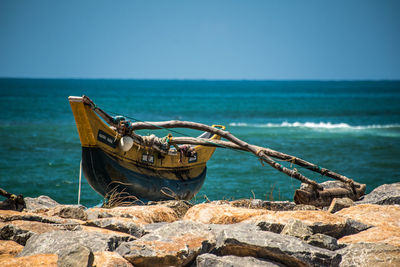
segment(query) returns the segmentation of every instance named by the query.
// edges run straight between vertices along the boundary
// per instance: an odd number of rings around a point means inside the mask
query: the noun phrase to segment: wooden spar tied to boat
[[[308,185],[295,191],[294,200],[297,204],[311,204],[317,206],[327,206],[333,198],[348,197],[356,201],[365,193],[366,185],[358,183],[347,177],[297,157],[267,148],[248,144],[226,131],[224,126],[215,125],[210,126],[194,122],[182,121],[146,122],[137,121],[133,123],[122,116],[111,116],[95,105],[93,101],[86,96],[78,97],[70,96],[69,100],[75,119],[82,146],[82,167],[86,178],[91,186],[101,195],[107,197],[110,192],[124,193],[142,200],[190,199],[199,191],[206,177],[206,163],[211,157],[217,147],[228,148],[250,152],[258,158],[262,163],[266,163],[277,170]],[[170,134],[163,138],[159,138],[154,135],[146,136],[137,135],[134,131],[145,129],[153,130],[166,128],[188,128],[205,132],[198,137],[174,137]],[[339,181],[341,186],[331,188],[325,187],[301,174],[296,168],[287,168],[275,159],[290,163]],[[229,141],[220,140],[223,137]]]
[[[141,137],[141,141],[148,142],[149,147],[125,138],[118,132],[123,124],[124,120],[118,117],[113,118],[97,107],[86,97],[78,97],[70,96],[69,100],[75,119],[82,147],[82,167],[86,178],[94,190],[103,196],[115,188],[119,191],[123,191],[140,199],[151,200],[160,200],[171,199],[171,193],[174,198],[185,199],[191,199],[200,189],[204,182],[206,175],[206,164],[215,151],[215,147],[204,146],[200,145],[194,146],[171,147],[164,153],[151,148],[154,136],[146,137]],[[220,136],[206,132],[198,137],[209,140],[219,140]],[[111,126],[103,122],[96,112]],[[224,129],[223,125],[212,127]],[[168,145],[166,137],[165,145]],[[129,149],[125,146],[133,146]]]

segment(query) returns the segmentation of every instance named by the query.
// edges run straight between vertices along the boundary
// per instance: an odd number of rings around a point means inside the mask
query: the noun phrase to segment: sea
[[[269,148],[298,157],[351,178],[358,182],[367,184],[367,193],[382,184],[400,182],[400,81],[247,81],[169,80],[54,79],[15,79],[1,78],[0,83],[0,187],[12,193],[33,197],[46,195],[63,204],[74,204],[78,203],[79,174],[81,155],[81,147],[75,123],[67,97],[87,95],[100,107],[111,114],[125,116],[132,121],[150,121],[183,120],[209,124],[225,125],[228,131],[248,143]],[[218,148],[208,163],[207,178],[201,190],[192,201],[199,202],[210,200],[252,198],[267,200],[292,200],[295,191],[301,185],[298,181],[264,164],[250,153]],[[80,203],[88,207],[99,205],[103,200],[82,177]],[[331,179],[284,161],[277,161],[290,168],[295,168],[309,178],[321,182]],[[193,130],[177,129],[173,136],[196,136],[201,133]],[[144,135],[155,133],[159,137],[166,136],[170,130],[145,131],[139,132]]]

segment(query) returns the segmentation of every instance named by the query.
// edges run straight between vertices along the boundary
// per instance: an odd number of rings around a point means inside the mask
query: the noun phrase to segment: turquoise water
[[[210,124],[223,124],[236,136],[250,143],[267,147],[297,156],[367,184],[368,191],[381,184],[400,182],[400,82],[330,82],[308,81],[208,81],[122,80],[54,80],[0,79],[0,187],[12,192],[34,197],[45,194],[62,203],[77,203],[79,166],[81,152],[79,138],[67,98],[71,95],[88,95],[104,110],[132,117],[141,120],[187,120]],[[209,199],[249,198],[254,196],[263,199],[270,198],[271,190],[275,200],[291,199],[299,183],[267,166],[263,167],[257,159],[250,154],[222,149],[218,149],[208,164],[207,180],[196,199],[203,202],[205,194]],[[97,205],[103,199],[83,180],[81,203],[87,206]],[[304,171],[310,178],[322,181],[327,179],[316,174]],[[197,135],[197,132],[179,129],[184,134]],[[155,133],[164,137],[168,132],[160,130]]]

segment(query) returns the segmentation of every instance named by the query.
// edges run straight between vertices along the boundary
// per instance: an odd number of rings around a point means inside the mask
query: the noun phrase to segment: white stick
[[[79,178],[79,182],[78,197],[78,205],[80,205],[81,188],[81,184],[82,170],[82,159],[80,162],[80,167]]]

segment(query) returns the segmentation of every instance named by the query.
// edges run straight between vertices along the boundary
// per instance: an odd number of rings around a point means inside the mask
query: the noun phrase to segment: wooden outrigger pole
[[[295,190],[294,201],[299,204],[310,204],[318,206],[324,206],[329,205],[332,199],[336,197],[340,198],[344,197],[348,197],[355,201],[365,194],[366,185],[358,183],[347,177],[297,157],[267,148],[250,144],[236,137],[227,131],[199,123],[187,121],[179,121],[175,120],[171,121],[155,122],[131,122],[121,121],[117,126],[111,116],[99,108],[88,98],[84,97],[86,103],[91,105],[95,112],[109,123],[113,122],[118,131],[122,135],[130,135],[137,144],[156,150],[162,154],[167,154],[171,145],[178,149],[180,144],[210,146],[234,149],[250,152],[256,156],[262,161],[279,171],[308,185],[308,188]],[[150,143],[147,137],[136,134],[134,131],[148,129],[148,130],[169,129],[172,128],[188,128],[207,132],[218,135],[229,141],[217,140],[209,140],[200,138],[186,137],[174,137],[170,134],[164,138],[158,138],[153,136]],[[325,188],[320,184],[308,178],[295,169],[290,169],[275,161],[273,158],[290,162],[291,163],[328,177],[332,178],[341,182],[343,186],[332,188]]]

